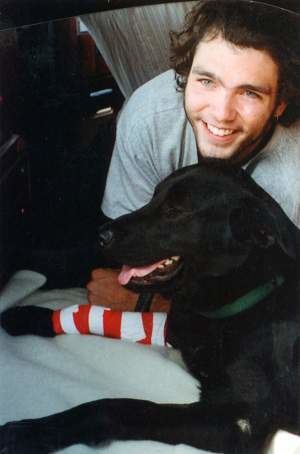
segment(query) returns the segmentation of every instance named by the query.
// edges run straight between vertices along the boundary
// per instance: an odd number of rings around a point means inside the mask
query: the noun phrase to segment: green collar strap
[[[276,289],[282,285],[285,280],[283,276],[279,275],[269,281],[257,287],[246,294],[238,298],[232,302],[223,306],[220,308],[210,312],[202,312],[201,315],[211,319],[222,319],[231,317],[236,315],[252,307],[264,299],[269,295]]]

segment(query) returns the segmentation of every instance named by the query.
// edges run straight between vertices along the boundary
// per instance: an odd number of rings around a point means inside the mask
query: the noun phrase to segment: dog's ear
[[[256,245],[262,248],[267,248],[277,243],[281,248],[290,258],[295,259],[296,257],[295,249],[291,227],[291,223],[278,205],[274,201],[274,206],[257,198],[248,198],[243,200],[232,212],[229,219],[231,231],[235,239],[241,242],[248,242]]]

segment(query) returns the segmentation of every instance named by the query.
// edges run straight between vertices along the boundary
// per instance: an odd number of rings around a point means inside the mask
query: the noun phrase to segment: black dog
[[[167,337],[169,342],[180,350],[188,368],[201,382],[201,398],[199,402],[185,405],[166,405],[131,399],[108,399],[90,402],[61,413],[40,419],[8,423],[0,429],[0,453],[42,453],[51,452],[76,443],[95,445],[107,440],[148,439],[174,444],[183,443],[216,452],[245,454],[261,452],[269,438],[280,428],[299,434],[299,368],[300,338],[299,329],[300,279],[299,265],[300,233],[274,200],[259,187],[242,170],[224,169],[217,165],[201,164],[177,171],[158,186],[151,202],[145,207],[131,214],[123,216],[102,228],[100,235],[101,248],[110,256],[132,267],[142,266],[170,257],[177,257],[143,277],[131,277],[130,285],[142,291],[161,291],[172,295],[173,302],[169,316]],[[9,331],[13,331],[12,317],[6,317],[4,312],[1,324]]]

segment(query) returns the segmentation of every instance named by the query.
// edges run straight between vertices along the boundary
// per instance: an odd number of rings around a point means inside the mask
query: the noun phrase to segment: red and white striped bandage
[[[131,340],[131,341],[145,344],[166,345],[167,314],[159,312],[129,312],[113,311],[107,308],[91,305],[75,305],[60,310],[54,311],[52,317],[53,329],[56,334],[94,334],[113,338]]]

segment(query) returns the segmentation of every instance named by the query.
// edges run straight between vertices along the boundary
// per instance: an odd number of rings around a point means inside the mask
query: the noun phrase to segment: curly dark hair
[[[187,15],[183,30],[170,33],[171,43],[171,67],[175,70],[178,89],[184,90],[198,43],[204,39],[213,39],[219,35],[229,42],[239,47],[252,48],[267,51],[279,67],[279,86],[278,99],[287,101],[287,107],[280,120],[284,125],[289,125],[299,118],[300,108],[300,15],[269,7],[262,3],[240,0],[201,0]]]

